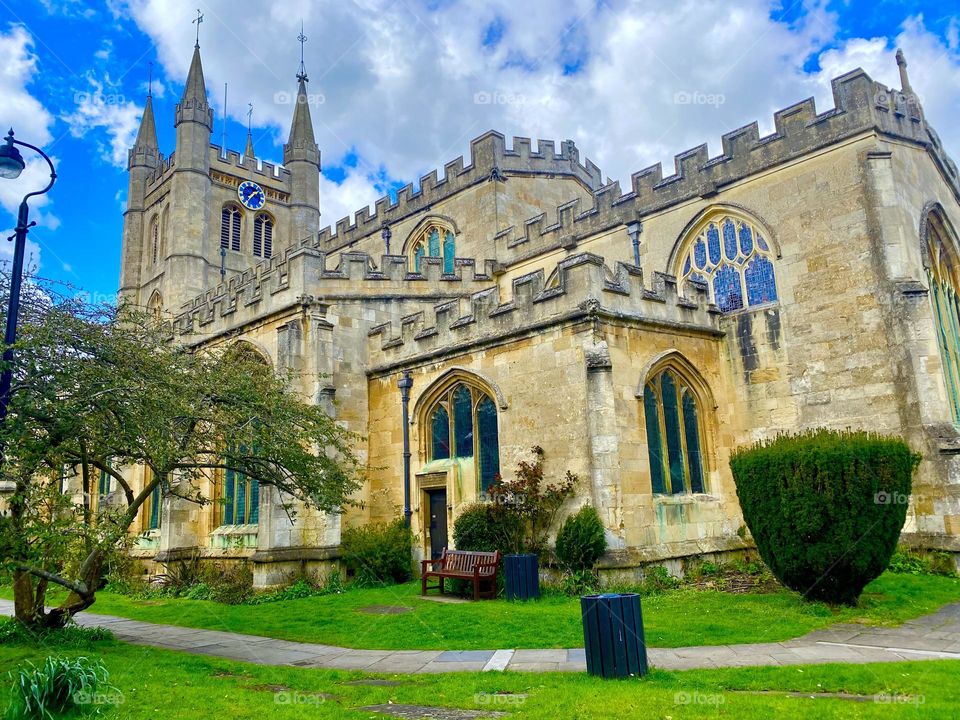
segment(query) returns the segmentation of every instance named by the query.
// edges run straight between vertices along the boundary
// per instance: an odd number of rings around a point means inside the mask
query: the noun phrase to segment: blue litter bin
[[[509,554],[504,556],[505,586],[505,595],[508,600],[523,600],[536,599],[540,597],[538,558],[536,554]]]
[[[639,595],[632,593],[582,596],[581,603],[587,669],[589,674],[605,678],[619,678],[646,675],[648,667]]]

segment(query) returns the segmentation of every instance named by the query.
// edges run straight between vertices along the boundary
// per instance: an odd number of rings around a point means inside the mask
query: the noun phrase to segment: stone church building
[[[731,554],[749,547],[728,462],[731,449],[780,432],[818,427],[863,428],[905,437],[924,457],[910,502],[904,542],[960,553],[960,177],[911,90],[901,54],[901,89],[888,89],[857,69],[832,81],[835,108],[818,114],[811,98],[775,113],[775,133],[760,138],[756,122],[723,135],[721,154],[711,157],[705,144],[677,155],[671,173],[657,165],[635,172],[625,192],[573,145],[486,133],[471,142],[469,158],[457,158],[369,208],[321,229],[320,154],[313,131],[305,73],[301,72],[281,165],[257,159],[251,141],[243,154],[211,143],[213,120],[197,46],[175,115],[176,147],[169,156],[159,152],[151,97],[129,158],[129,191],[122,246],[121,295],[172,323],[176,340],[190,347],[238,344],[274,371],[293,369],[303,392],[362,438],[357,451],[370,467],[357,506],[335,516],[301,508],[292,522],[275,491],[229,473],[209,479],[217,502],[203,507],[159,495],[143,510],[136,553],[150,564],[198,553],[207,558],[249,558],[259,586],[276,584],[292,571],[321,569],[337,558],[342,528],[400,516],[404,502],[404,420],[400,380],[409,378],[410,513],[421,556],[452,544],[452,524],[463,507],[481,498],[498,473],[508,478],[533,445],[543,446],[547,474],[558,479],[568,469],[581,477],[575,503],[593,503],[606,525],[610,549],[603,566],[629,575],[647,562],[673,563],[695,556]]]

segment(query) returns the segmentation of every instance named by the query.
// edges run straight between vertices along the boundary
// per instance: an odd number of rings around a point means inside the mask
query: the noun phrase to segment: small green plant
[[[639,589],[640,594],[647,595],[656,595],[676,588],[681,585],[681,581],[671,575],[665,567],[661,565],[652,565],[644,568],[644,573],[643,580]]]
[[[69,658],[49,656],[39,668],[29,661],[7,674],[13,683],[12,695],[6,716],[11,720],[51,720],[71,710],[95,704],[116,703],[121,702],[119,690],[108,684],[109,674],[102,661],[79,657]]]
[[[579,570],[565,573],[560,583],[560,590],[564,595],[573,597],[598,593],[600,589],[600,582],[595,572],[591,570]]]
[[[810,599],[831,603],[854,604],[867,583],[878,577],[889,564],[905,519],[913,474],[921,458],[901,440],[863,432],[838,432],[824,429],[783,436],[733,451],[730,462],[743,514],[761,557],[780,582]]]
[[[586,504],[575,514],[566,519],[558,532],[556,540],[556,555],[560,564],[567,572],[581,574],[592,571],[595,565],[607,549],[607,544],[603,524],[599,515],[595,508]]]
[[[404,582],[412,578],[412,549],[413,539],[411,531],[404,523],[401,518],[389,523],[376,523],[348,529],[343,532],[341,546],[343,563],[358,585],[379,585]]]
[[[956,576],[956,565],[951,553],[937,550],[918,550],[903,548],[899,548],[894,552],[887,569],[895,573],[917,575],[927,574],[949,576]]]

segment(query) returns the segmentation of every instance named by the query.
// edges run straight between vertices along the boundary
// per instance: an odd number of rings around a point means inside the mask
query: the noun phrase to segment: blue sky
[[[367,0],[265,4],[213,0],[202,3],[201,45],[208,90],[216,111],[215,143],[221,139],[224,82],[229,83],[227,135],[230,148],[244,147],[248,103],[253,103],[254,145],[263,159],[278,160],[292,109],[284,100],[295,90],[300,16],[304,20],[312,110],[323,157],[322,224],[332,224],[386,192],[468,151],[469,140],[488,130],[560,140],[570,138],[610,176],[626,183],[630,173],[660,160],[672,168],[672,155],[705,141],[716,155],[721,134],[755,119],[769,133],[774,110],[813,94],[821,110],[830,106],[828,77],[859,65],[890,86],[897,82],[893,53],[898,43],[906,49],[912,78],[928,116],[956,158],[960,145],[955,119],[960,113],[960,9],[947,3],[874,1],[769,3],[760,1],[655,3],[638,0],[463,1]],[[66,282],[103,300],[112,297],[118,282],[122,215],[126,192],[125,150],[135,133],[146,93],[149,63],[153,63],[154,97],[161,151],[173,151],[173,106],[180,95],[194,40],[193,6],[171,0],[111,0],[101,3],[70,0],[0,1],[0,121],[14,127],[20,139],[42,145],[56,158],[59,179],[48,197],[32,202],[31,256],[43,276]],[[11,228],[18,197],[42,180],[42,168],[32,167],[17,181],[0,181],[0,226]],[[701,107],[676,101],[684,92],[723,99]],[[0,257],[10,257],[9,243],[2,244]]]

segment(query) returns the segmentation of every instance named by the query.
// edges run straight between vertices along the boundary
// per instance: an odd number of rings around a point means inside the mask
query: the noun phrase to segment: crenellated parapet
[[[260,161],[233,150],[224,150],[221,146],[211,143],[209,152],[211,169],[216,169],[226,172],[248,176],[252,174],[264,178],[280,179],[284,181],[288,179],[291,172],[282,166],[266,161]]]
[[[956,167],[945,153],[935,132],[924,121],[921,109],[913,96],[885,87],[859,69],[832,80],[834,108],[818,114],[813,98],[808,99],[776,112],[774,116],[775,132],[762,138],[756,121],[722,136],[722,155],[710,157],[706,143],[675,155],[673,173],[665,177],[660,163],[632,174],[630,191],[624,194],[616,181],[594,189],[592,206],[586,207],[577,199],[559,206],[553,218],[544,214],[528,219],[521,228],[512,227],[499,232],[495,240],[509,248],[528,242],[540,247],[568,246],[576,241],[691,199],[712,197],[729,185],[755,174],[802,157],[843,140],[871,130],[912,141],[928,149],[941,167],[960,199],[960,180]]]
[[[499,287],[494,286],[438,304],[429,309],[401,318],[399,323],[386,323],[375,327],[369,332],[371,367],[378,368],[440,353],[447,355],[479,345],[542,330],[547,325],[601,316],[632,322],[671,327],[677,332],[718,334],[720,313],[711,302],[705,285],[691,283],[684,293],[679,292],[675,277],[655,272],[651,288],[646,286],[640,268],[619,262],[612,271],[600,256],[581,252],[559,262],[554,282],[547,285],[542,270],[513,279],[510,298],[501,297]]]
[[[537,149],[533,150],[531,138],[514,137],[512,147],[507,147],[505,137],[497,132],[490,131],[470,142],[470,164],[465,166],[462,156],[444,165],[444,177],[440,179],[436,170],[420,178],[419,187],[415,190],[412,183],[397,190],[395,202],[387,195],[376,201],[373,214],[367,206],[355,212],[353,223],[348,216],[338,221],[333,229],[327,227],[321,230],[315,246],[325,251],[343,248],[381,229],[383,225],[392,225],[474,185],[501,177],[544,174],[574,176],[592,190],[602,186],[602,175],[600,170],[589,158],[582,163],[574,141],[567,140],[560,143],[559,152],[553,141],[537,140]]]
[[[422,261],[420,274],[409,271],[409,259],[403,256],[382,256],[378,267],[367,253],[349,252],[337,254],[337,267],[328,267],[327,262],[331,256],[314,248],[294,247],[266,260],[207,291],[184,305],[173,323],[179,335],[219,332],[294,304],[299,297],[310,296],[322,299],[367,299],[374,301],[394,299],[433,300],[471,293],[490,284],[495,263],[491,260],[479,265],[472,259],[456,259],[454,273],[444,273],[442,259],[426,258]]]

